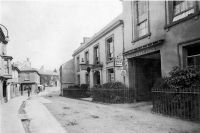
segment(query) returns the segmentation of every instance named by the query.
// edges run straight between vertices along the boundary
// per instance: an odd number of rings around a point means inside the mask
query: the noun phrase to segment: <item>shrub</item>
[[[92,93],[93,101],[103,102],[110,103],[118,103],[131,102],[135,99],[133,99],[134,94],[134,90],[129,90],[125,85],[120,82],[109,82],[111,83],[106,83],[102,85],[96,85],[92,88],[92,92],[90,93]]]
[[[162,113],[168,115],[172,115],[177,116],[182,118],[193,119],[200,119],[200,104],[199,99],[200,99],[199,95],[200,89],[200,70],[197,68],[191,67],[183,69],[181,69],[178,67],[174,67],[170,73],[168,74],[171,76],[160,79],[154,84],[153,93],[154,100],[153,105],[153,109],[155,112]]]

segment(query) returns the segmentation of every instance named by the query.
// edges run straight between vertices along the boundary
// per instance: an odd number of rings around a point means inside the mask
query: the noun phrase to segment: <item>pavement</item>
[[[50,101],[44,98],[39,95],[32,95],[29,99],[26,94],[25,96],[16,97],[7,102],[7,103],[0,105],[0,129],[0,133],[46,133],[67,133],[67,132],[54,117],[43,104],[44,103],[49,103]],[[25,114],[19,114],[19,111],[20,107],[25,100],[25,106],[23,111],[25,111]],[[22,124],[22,123],[21,119],[24,119],[23,115],[27,117],[24,117],[28,120],[28,124]]]
[[[1,120],[0,126],[1,125],[0,129],[1,133],[25,133],[24,128],[22,124],[21,120],[18,114],[18,111],[23,101],[25,101],[27,98],[27,96],[19,96],[21,97],[17,97],[10,100],[6,103],[1,105],[0,104]]]
[[[44,103],[50,103],[50,101],[42,97],[36,96],[35,96],[26,101],[25,110],[27,116],[30,120],[29,129],[31,133],[67,133],[67,132],[61,125],[52,115],[48,110],[43,104]]]

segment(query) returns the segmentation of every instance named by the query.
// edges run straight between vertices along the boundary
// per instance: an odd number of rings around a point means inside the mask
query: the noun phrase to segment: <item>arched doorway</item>
[[[95,71],[94,74],[94,85],[98,84],[99,86],[100,84],[100,72],[99,71]]]

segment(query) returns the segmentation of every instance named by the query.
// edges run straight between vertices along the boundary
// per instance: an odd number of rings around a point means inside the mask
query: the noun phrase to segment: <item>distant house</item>
[[[40,76],[39,72],[35,69],[31,68],[24,68],[26,69],[21,69],[19,75],[19,81],[21,85],[21,92],[23,95],[23,92],[27,90],[25,90],[26,86],[27,86],[31,87],[31,91],[33,92],[37,92],[38,90],[38,86],[40,83]]]
[[[44,69],[42,66],[39,70],[40,78],[40,84],[46,86],[56,87],[59,86],[59,73],[57,72],[52,71],[48,70],[44,70]]]
[[[67,62],[60,66],[60,71],[59,69],[60,73],[60,77],[61,89],[61,93],[62,91],[62,90],[69,87],[70,86],[74,85],[75,83],[75,73],[74,60],[72,59],[68,61]]]

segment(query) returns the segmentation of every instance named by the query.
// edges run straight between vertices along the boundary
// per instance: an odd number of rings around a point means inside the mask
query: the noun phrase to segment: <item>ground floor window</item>
[[[77,75],[77,83],[79,86],[80,82],[80,75]]]
[[[108,72],[108,82],[114,82],[115,80],[114,73],[114,69],[112,68],[107,70]]]
[[[94,85],[100,85],[101,82],[100,77],[100,72],[99,71],[95,71],[94,74]]]
[[[86,81],[86,84],[89,84],[90,82],[90,77],[89,73],[86,73],[85,77]]]
[[[200,44],[196,44],[191,46],[186,47],[187,55],[187,66],[190,67],[192,66],[197,67],[197,66],[200,67]]]

